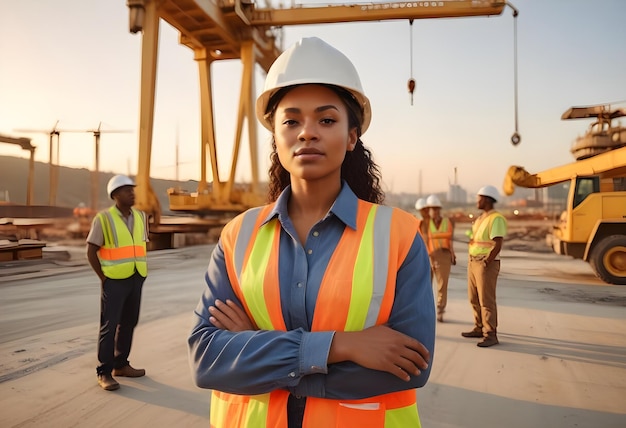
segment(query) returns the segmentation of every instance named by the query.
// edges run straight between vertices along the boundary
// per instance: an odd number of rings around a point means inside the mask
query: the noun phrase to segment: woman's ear
[[[358,141],[357,127],[353,128],[349,131],[348,140],[347,151],[353,151]]]

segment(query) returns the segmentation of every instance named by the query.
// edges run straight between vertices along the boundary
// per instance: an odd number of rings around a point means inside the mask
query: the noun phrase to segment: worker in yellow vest
[[[198,387],[212,389],[210,423],[212,428],[420,427],[415,389],[426,385],[430,372],[435,335],[435,313],[426,247],[418,231],[418,220],[410,213],[384,205],[379,170],[360,138],[370,124],[371,108],[352,62],[342,53],[318,38],[303,38],[280,55],[269,70],[263,91],[256,103],[257,119],[273,134],[268,205],[246,211],[226,225],[211,256],[205,277],[206,289],[197,307],[188,343],[193,376]]]
[[[480,347],[490,347],[499,343],[497,336],[498,319],[497,315],[496,292],[497,279],[500,271],[500,254],[504,238],[507,232],[507,222],[503,215],[494,209],[494,205],[500,198],[498,190],[494,186],[488,185],[481,188],[477,194],[477,207],[484,211],[473,223],[469,241],[468,280],[468,295],[474,317],[474,327],[471,331],[463,332],[461,336],[469,338],[484,338],[476,345]]]
[[[119,384],[112,376],[140,377],[145,375],[145,370],[132,368],[128,360],[131,348],[134,330],[138,322],[143,284],[147,275],[146,244],[148,240],[148,226],[145,213],[132,207],[135,202],[134,188],[135,184],[131,178],[124,175],[116,175],[110,179],[107,185],[107,193],[116,203],[108,209],[100,212],[94,217],[90,231],[87,237],[87,256],[89,263],[101,282],[100,327],[99,331],[97,376],[100,387],[108,391],[119,389]]]
[[[447,303],[447,298],[448,282],[451,270],[451,266],[456,264],[456,257],[453,246],[454,224],[452,220],[447,217],[442,217],[441,213],[442,205],[439,199],[436,195],[430,195],[426,198],[425,205],[429,210],[429,218],[426,237],[428,250],[433,273],[436,280],[436,296],[437,318],[437,322],[443,322],[443,316]]]

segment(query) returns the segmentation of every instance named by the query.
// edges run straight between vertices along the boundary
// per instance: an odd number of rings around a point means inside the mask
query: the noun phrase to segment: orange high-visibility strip
[[[220,240],[225,256],[225,263],[229,281],[235,293],[240,301],[243,302],[243,296],[239,284],[238,272],[237,272],[235,260],[235,248],[237,241],[237,234],[240,233],[242,223],[243,223],[245,216],[250,214],[246,212],[236,217],[228,223],[222,231]]]
[[[270,395],[270,403],[266,419],[266,424],[264,425],[268,428],[287,428],[287,411],[286,411],[288,402],[289,392],[284,390],[275,390]]]
[[[395,297],[395,289],[397,273],[398,270],[406,258],[415,238],[419,233],[419,224],[414,217],[407,213],[394,208],[392,216],[390,232],[390,241],[400,244],[391,246],[390,245],[388,263],[389,268],[387,272],[388,277],[387,281],[387,285],[376,324],[379,325],[387,322],[392,309]]]
[[[252,209],[238,216],[230,222],[224,229],[222,234],[221,241],[224,250],[227,273],[233,290],[238,298],[251,321],[258,327],[248,305],[240,284],[241,269],[247,262],[259,229],[261,225],[273,207],[275,205],[271,204],[263,207]]]
[[[352,287],[354,268],[358,252],[353,250],[360,245],[361,239],[369,213],[369,209],[357,209],[357,210],[356,230],[346,226],[343,234],[331,258],[321,283],[312,324],[312,331],[326,331],[331,330],[344,331],[350,305],[351,292],[346,292],[344,287]],[[327,276],[330,271],[334,277],[330,280]]]
[[[126,259],[132,259],[136,257],[146,257],[146,252],[144,246],[124,246],[126,247],[112,248],[100,247],[99,252],[100,259],[112,261]]]
[[[338,412],[337,409],[341,404],[354,405],[359,405],[371,403],[376,403],[380,404],[382,409],[387,410],[401,409],[411,406],[416,406],[416,389],[408,390],[385,394],[364,399],[358,400],[342,400],[324,399],[312,397],[308,397],[303,423],[304,428],[328,427],[347,426],[373,426],[368,424],[356,424],[353,419],[349,425],[340,425],[348,421],[337,421]],[[367,415],[368,411],[363,411],[361,417],[363,414]],[[376,427],[380,427],[379,423]]]

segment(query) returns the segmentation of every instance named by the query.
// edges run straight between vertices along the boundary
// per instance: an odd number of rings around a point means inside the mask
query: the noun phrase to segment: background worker
[[[275,428],[364,427],[383,428],[387,420],[399,427],[420,427],[415,391],[427,382],[435,337],[435,312],[427,253],[415,216],[399,209],[384,205],[379,170],[361,139],[371,120],[371,108],[353,64],[345,55],[318,38],[304,38],[282,53],[268,71],[264,91],[256,101],[256,117],[272,134],[269,198],[272,202],[239,215],[225,226],[211,257],[205,277],[206,287],[194,314],[194,325],[188,340],[190,360],[196,385],[212,390],[210,425],[215,428]]]
[[[143,284],[147,275],[146,243],[148,242],[148,226],[145,213],[131,207],[135,204],[134,183],[132,179],[123,175],[116,175],[110,179],[107,185],[107,193],[116,203],[108,209],[101,211],[94,217],[91,229],[87,238],[87,257],[90,265],[101,281],[100,327],[99,331],[98,352],[99,365],[96,370],[99,386],[108,391],[119,389],[119,384],[112,376],[140,377],[145,375],[145,369],[136,369],[129,365],[129,359],[134,330],[138,322]]]
[[[429,195],[426,200],[425,205],[429,210],[429,216],[428,229],[426,237],[427,246],[432,268],[436,282],[436,288],[437,292],[436,296],[437,318],[437,322],[443,322],[443,316],[447,303],[447,298],[448,282],[451,270],[451,266],[456,264],[456,258],[453,247],[454,225],[453,221],[447,217],[441,217],[441,211],[442,205],[439,199],[436,195]]]
[[[471,331],[463,332],[462,336],[467,338],[482,337],[482,341],[478,342],[477,347],[488,347],[498,344],[497,332],[498,320],[497,315],[496,292],[497,279],[500,271],[500,252],[502,247],[503,239],[507,232],[507,222],[503,215],[494,209],[494,205],[500,198],[499,193],[494,186],[488,185],[481,188],[477,194],[477,208],[483,210],[482,214],[474,221],[469,243],[468,278],[468,295],[474,317],[474,327]]]
[[[418,212],[420,217],[419,222],[419,229],[420,233],[426,242],[426,238],[428,229],[429,219],[430,219],[429,210],[426,206],[426,198],[420,198],[416,201],[415,208]]]

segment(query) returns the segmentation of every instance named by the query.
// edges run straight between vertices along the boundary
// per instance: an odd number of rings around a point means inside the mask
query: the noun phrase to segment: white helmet
[[[439,199],[436,195],[429,195],[426,200],[426,205],[424,206],[431,208],[435,208],[437,207],[441,209],[442,205]]]
[[[369,99],[365,96],[357,70],[349,59],[341,52],[317,37],[312,37],[301,39],[281,54],[272,65],[267,75],[263,93],[256,99],[256,116],[264,127],[273,133],[273,126],[265,116],[270,98],[278,89],[289,86],[303,84],[329,84],[344,88],[354,96],[363,111],[363,122],[361,126],[361,134],[365,133],[369,126],[371,119],[371,108]]]
[[[479,189],[479,190],[476,195],[482,196],[486,196],[491,198],[496,202],[499,200],[500,196],[498,191],[495,186],[490,185],[486,185]]]
[[[130,177],[123,175],[114,175],[109,181],[107,185],[107,193],[112,200],[112,193],[117,189],[124,186],[136,186],[134,182]]]
[[[416,201],[415,208],[418,212],[419,211],[424,208],[425,208],[426,204],[426,202],[425,198],[420,198]]]

